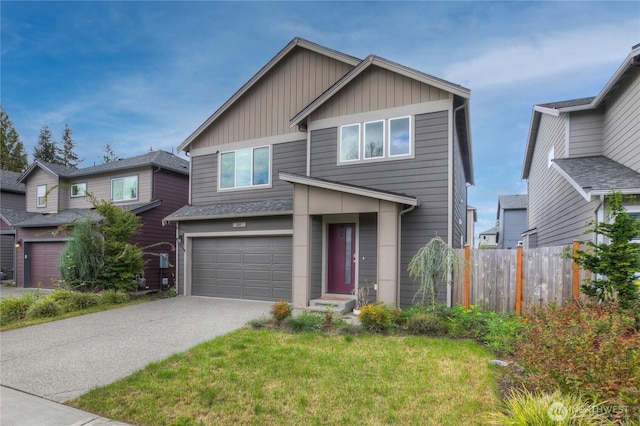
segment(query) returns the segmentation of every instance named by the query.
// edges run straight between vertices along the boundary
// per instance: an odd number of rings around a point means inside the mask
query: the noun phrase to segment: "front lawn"
[[[409,336],[292,334],[266,329],[243,329],[202,344],[105,387],[94,390],[69,403],[73,406],[121,421],[139,425],[256,424],[417,424],[452,425],[480,423],[482,414],[498,407],[495,382],[488,363],[491,354],[472,341]]]

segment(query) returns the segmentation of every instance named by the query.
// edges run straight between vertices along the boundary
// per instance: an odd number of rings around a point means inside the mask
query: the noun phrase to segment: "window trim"
[[[383,119],[365,122],[363,123],[362,146],[362,160],[376,160],[383,159],[387,157],[387,145],[386,141],[387,137],[386,134],[387,130],[386,119]],[[366,157],[366,147],[367,125],[372,123],[382,123],[382,155],[378,156]]]
[[[273,151],[271,145],[259,145],[259,146],[240,148],[233,150],[224,151],[219,153],[218,158],[217,188],[219,192],[238,191],[264,188],[268,188],[272,186],[272,161],[273,157],[272,153]],[[242,151],[246,151],[248,150],[252,151],[250,156],[251,160],[250,174],[251,184],[247,186],[236,186],[237,178],[237,152]],[[267,169],[268,176],[267,183],[263,184],[253,184],[254,174],[255,170],[254,169],[255,150],[262,148],[266,148],[268,153],[268,171]],[[234,186],[230,187],[221,187],[222,177],[222,158],[224,154],[228,154],[230,153],[234,153]]]
[[[47,186],[48,185],[44,184],[42,185],[38,185],[36,188],[36,207],[41,208],[48,206],[47,205]],[[40,189],[43,188],[44,190],[42,195],[40,195]],[[39,201],[42,197],[43,202]]]
[[[71,184],[70,193],[70,198],[77,198],[86,197],[87,187],[87,182],[85,181],[83,182],[79,182]],[[78,187],[80,185],[84,185],[84,193],[80,195],[74,195],[73,193],[74,187]]]
[[[407,116],[393,117],[388,119],[389,124],[388,127],[387,145],[388,147],[388,158],[394,158],[411,157],[413,154],[413,148],[412,125],[412,116]],[[391,122],[395,120],[401,120],[403,119],[408,119],[409,121],[408,129],[409,145],[409,149],[408,153],[399,154],[395,154],[395,155],[391,153]]]
[[[401,116],[377,119],[364,122],[346,124],[338,126],[337,147],[337,166],[360,163],[408,159],[415,157],[413,118],[412,114]],[[408,135],[409,139],[409,152],[400,154],[391,155],[391,122],[396,120],[409,119]],[[366,128],[368,123],[383,122],[383,155],[375,157],[366,157],[365,152]],[[358,159],[342,160],[342,134],[345,127],[358,126]]]
[[[362,127],[363,127],[361,123],[353,123],[349,124],[340,126],[339,130],[338,139],[338,163],[352,163],[356,162],[361,161],[361,157],[362,131]],[[343,129],[347,127],[352,127],[357,125],[358,131],[358,141],[357,145],[358,149],[358,153],[357,158],[344,160],[342,158],[342,137]]]
[[[133,175],[130,175],[112,178],[111,179],[111,187],[110,185],[111,193],[111,201],[115,203],[124,202],[137,201],[139,198],[139,177],[138,173]],[[134,198],[119,199],[119,200],[114,199],[114,188],[113,186],[115,181],[128,179],[129,178],[136,178],[136,197]]]

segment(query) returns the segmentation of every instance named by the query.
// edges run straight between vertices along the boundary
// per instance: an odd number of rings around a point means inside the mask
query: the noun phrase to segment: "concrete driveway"
[[[269,314],[271,303],[196,297],[176,297],[72,318],[0,333],[0,385],[5,386],[60,402],[70,400],[96,387],[108,384],[132,373],[154,362],[241,327],[251,320]]]

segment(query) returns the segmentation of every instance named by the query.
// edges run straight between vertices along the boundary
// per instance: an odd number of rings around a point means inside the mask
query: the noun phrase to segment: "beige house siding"
[[[50,174],[40,168],[37,168],[29,175],[26,190],[26,209],[30,212],[46,213],[57,212],[59,209],[59,198],[58,177]],[[46,207],[37,207],[37,187],[41,185],[47,185],[47,196]]]
[[[622,164],[640,172],[640,69],[636,67],[629,72],[633,73],[626,79],[618,90],[618,96],[609,101],[604,118],[604,155]]]
[[[295,128],[290,128],[289,121],[292,117],[353,68],[350,65],[302,48],[296,48],[285,58],[272,69],[252,88],[236,102],[192,143],[191,149],[199,148],[227,143],[298,132]]]
[[[138,175],[138,199],[124,202],[119,202],[116,204],[128,204],[149,202],[152,198],[152,170],[148,167],[143,167],[135,169],[125,170],[115,173],[103,174],[78,178],[70,179],[63,184],[60,189],[61,205],[62,209],[86,208],[91,208],[92,204],[87,197],[70,197],[71,185],[78,183],[87,182],[87,191],[94,195],[99,200],[111,200],[111,179]]]
[[[601,110],[588,110],[590,111],[571,113],[569,121],[569,138],[570,144],[568,156],[573,157],[578,157],[602,155],[603,118]]]
[[[382,68],[371,66],[310,115],[312,121],[345,115],[397,107],[407,105],[446,99],[450,98],[451,94],[447,92]]]

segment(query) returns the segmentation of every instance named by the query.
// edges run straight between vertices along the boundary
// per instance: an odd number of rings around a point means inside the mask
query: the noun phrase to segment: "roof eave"
[[[294,211],[290,210],[281,210],[279,211],[271,211],[239,213],[234,214],[206,215],[182,217],[176,216],[168,216],[161,221],[164,223],[205,220],[218,219],[241,218],[256,217],[271,216],[275,216],[292,215]]]

